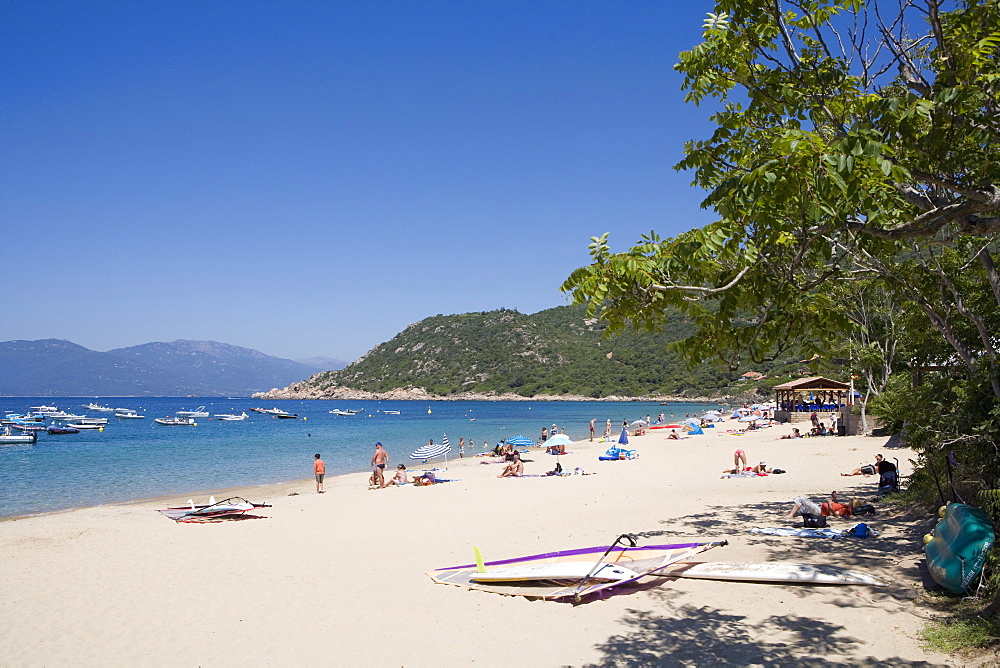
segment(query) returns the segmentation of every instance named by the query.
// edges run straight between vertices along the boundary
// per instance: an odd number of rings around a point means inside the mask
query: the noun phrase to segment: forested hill
[[[563,306],[528,315],[508,310],[430,317],[412,325],[343,370],[322,372],[288,390],[311,394],[335,394],[347,389],[378,393],[407,388],[422,388],[433,395],[446,396],[458,393],[537,395],[576,395],[595,398],[611,396],[693,396],[718,395],[746,369],[736,370],[733,379],[707,365],[689,370],[668,347],[669,343],[689,335],[694,329],[688,321],[675,317],[660,334],[630,332],[602,340],[603,324],[586,319],[583,306]]]

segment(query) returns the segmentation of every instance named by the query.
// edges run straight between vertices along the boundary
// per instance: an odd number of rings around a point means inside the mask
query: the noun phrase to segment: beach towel
[[[720,477],[725,478],[750,478],[765,477],[769,474],[760,474],[749,471],[751,472],[732,473],[724,474]]]
[[[844,532],[827,528],[820,529],[794,528],[761,528],[755,527],[749,530],[752,533],[765,535],[782,536],[837,538]]]
[[[838,530],[827,528],[814,529],[810,528],[752,528],[749,532],[764,535],[806,537],[818,537],[831,538],[852,537],[863,538],[871,536],[878,537],[878,533],[863,522],[847,530]]]

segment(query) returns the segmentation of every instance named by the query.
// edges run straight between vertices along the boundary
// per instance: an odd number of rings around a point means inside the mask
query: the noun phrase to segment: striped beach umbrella
[[[529,438],[522,435],[506,439],[506,443],[511,445],[515,447],[530,447],[536,445],[535,441]]]
[[[450,441],[445,433],[442,442],[438,444],[428,444],[419,448],[411,453],[410,458],[414,460],[420,460],[425,462],[429,459],[444,455],[447,463],[447,454],[451,449]]]

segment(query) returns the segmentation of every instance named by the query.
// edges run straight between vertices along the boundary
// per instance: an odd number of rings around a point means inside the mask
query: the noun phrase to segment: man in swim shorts
[[[321,458],[321,454],[316,452],[314,462],[314,471],[317,493],[324,493],[323,485],[325,474],[325,464]]]
[[[373,468],[373,480],[374,484],[381,488],[387,487],[384,480],[383,472],[390,459],[389,455],[384,449],[380,441],[375,444],[375,450],[371,460]]]

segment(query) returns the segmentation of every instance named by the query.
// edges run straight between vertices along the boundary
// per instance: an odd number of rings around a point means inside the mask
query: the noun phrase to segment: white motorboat
[[[196,426],[196,423],[193,418],[186,418],[176,417],[174,418],[166,417],[164,418],[156,418],[154,421],[158,424],[168,426]]]
[[[216,414],[214,417],[222,421],[241,421],[245,420],[249,417],[247,413],[244,412],[239,415],[233,414]]]
[[[100,426],[107,425],[109,421],[108,418],[100,417],[84,417],[73,421],[75,425],[93,425]]]
[[[109,406],[104,406],[91,402],[92,403],[82,405],[82,407],[88,410],[99,412],[113,412],[115,409]]]
[[[55,412],[59,412],[58,408],[53,406],[41,405],[42,406],[29,407],[31,411],[39,414],[44,415]]]
[[[179,410],[174,412],[178,417],[201,418],[205,418],[209,417],[209,412],[205,410],[205,406],[200,406],[194,410]]]
[[[87,419],[84,415],[73,414],[63,411],[59,411],[48,416],[54,421],[65,422]]]
[[[6,426],[0,433],[0,445],[13,444],[31,444],[37,442],[37,432],[32,431],[30,432],[16,434],[11,431],[10,426]]]
[[[385,410],[381,412],[386,415],[399,415],[401,412],[397,410]]]
[[[115,409],[115,417],[122,419],[145,419],[146,416],[140,414],[130,409]]]
[[[334,409],[327,412],[330,414],[341,416],[348,416],[355,415],[355,413],[350,411],[338,409]]]
[[[64,426],[71,428],[79,430],[104,430],[104,424],[84,423],[68,423]]]

